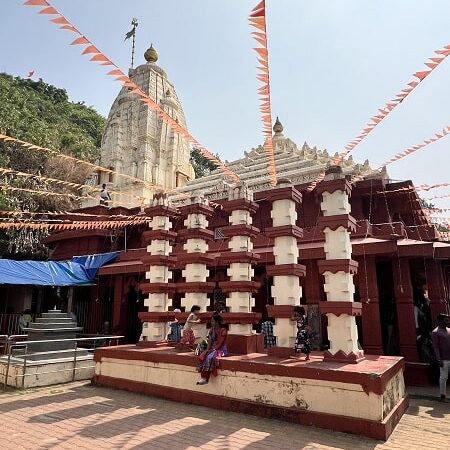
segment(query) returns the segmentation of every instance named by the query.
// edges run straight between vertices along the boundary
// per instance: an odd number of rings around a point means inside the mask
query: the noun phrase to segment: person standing
[[[201,323],[201,321],[198,316],[200,312],[201,308],[197,305],[193,305],[191,308],[191,312],[188,317],[182,331],[182,336],[180,342],[180,348],[188,347],[192,349],[195,343],[196,337],[192,328],[193,325]]]
[[[306,313],[304,307],[296,306],[294,309],[294,314],[291,320],[296,321],[297,323],[297,334],[294,349],[296,353],[304,353],[306,356],[305,361],[311,360],[309,355],[311,350],[310,339],[311,341],[311,333],[307,323],[307,318]]]
[[[446,402],[446,386],[450,368],[450,327],[449,329],[450,321],[450,317],[445,314],[439,314],[437,318],[438,323],[438,327],[432,331],[432,340],[435,353],[440,369],[439,385],[440,387],[440,401]]]

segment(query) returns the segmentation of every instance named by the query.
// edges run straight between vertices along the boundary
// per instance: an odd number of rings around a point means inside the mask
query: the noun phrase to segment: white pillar
[[[355,223],[351,213],[349,198],[351,186],[342,173],[340,167],[331,167],[327,172],[323,181],[318,188],[322,198],[320,206],[323,214],[319,221],[323,228],[325,239],[324,249],[326,260],[319,262],[319,268],[325,279],[324,288],[327,298],[327,302],[321,302],[321,311],[327,315],[328,321],[328,338],[330,342],[330,348],[326,356],[337,359],[351,359],[356,362],[364,356],[358,347],[358,335],[355,316],[361,314],[361,304],[353,302],[354,293],[355,291],[353,277],[357,270],[357,263],[351,259],[352,255],[352,247],[350,237],[350,232]]]

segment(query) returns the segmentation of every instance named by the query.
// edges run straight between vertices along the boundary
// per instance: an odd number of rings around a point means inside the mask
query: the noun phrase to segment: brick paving
[[[252,450],[285,449],[405,450],[412,449],[442,450],[450,448],[450,403],[444,404],[424,397],[411,399],[410,407],[392,435],[386,443],[316,428],[296,425],[283,422],[167,401],[112,389],[93,387],[85,381],[66,385],[0,394],[0,450],[23,449],[29,450],[40,449],[131,449],[136,450],[153,449],[221,449],[239,449]]]

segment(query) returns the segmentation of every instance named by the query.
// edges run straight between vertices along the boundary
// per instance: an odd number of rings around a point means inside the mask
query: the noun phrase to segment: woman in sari
[[[208,383],[211,375],[217,376],[217,369],[219,365],[220,358],[225,356],[228,354],[227,347],[227,339],[228,327],[223,322],[223,318],[218,314],[214,314],[211,319],[211,327],[208,336],[208,345],[206,351],[200,354],[199,359],[200,360],[198,370],[201,374],[201,379],[197,381],[197,385],[204,385]]]

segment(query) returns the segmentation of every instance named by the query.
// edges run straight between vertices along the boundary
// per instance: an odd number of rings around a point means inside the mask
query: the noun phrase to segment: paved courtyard
[[[12,449],[135,449],[237,449],[254,450],[277,449],[348,449],[361,450],[414,449],[441,450],[450,448],[450,404],[444,404],[424,398],[412,399],[409,409],[387,443],[372,440],[316,428],[300,426],[283,422],[166,401],[111,389],[93,387],[84,381],[70,384],[19,392],[0,394],[0,446],[1,450]]]

